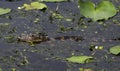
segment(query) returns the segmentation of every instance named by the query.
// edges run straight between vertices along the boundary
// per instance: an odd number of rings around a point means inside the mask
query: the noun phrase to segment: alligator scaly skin
[[[81,36],[62,36],[53,38],[49,38],[47,35],[35,34],[20,34],[22,35],[18,36],[18,41],[27,42],[39,43],[51,40],[51,39],[58,40],[67,40],[67,39],[76,41],[76,42],[84,40]]]

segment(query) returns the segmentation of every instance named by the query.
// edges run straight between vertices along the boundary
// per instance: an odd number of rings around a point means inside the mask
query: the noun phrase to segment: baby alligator
[[[85,40],[80,36],[62,36],[53,38],[49,38],[47,35],[39,34],[20,34],[22,35],[18,36],[18,41],[26,42],[33,43],[39,43],[47,41],[54,39],[55,40],[67,40],[68,39],[73,40],[78,42],[79,41]]]

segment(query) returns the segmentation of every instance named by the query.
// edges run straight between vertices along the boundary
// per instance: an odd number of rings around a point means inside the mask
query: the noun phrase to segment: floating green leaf
[[[24,8],[26,9],[24,10],[29,10],[38,9],[42,9],[47,8],[46,4],[37,2],[33,2],[30,4],[25,4],[21,7]]]
[[[66,18],[62,15],[60,13],[54,12],[51,11],[52,15],[52,18],[59,19],[63,19],[67,21],[72,21],[72,19],[70,18]]]
[[[0,9],[0,15],[6,14],[10,12],[11,10],[12,9],[6,8],[7,9],[1,8]]]
[[[82,64],[88,61],[94,57],[88,56],[72,56],[72,57],[65,59],[69,61],[69,62],[78,63],[82,63]]]
[[[37,1],[44,2],[63,2],[68,0],[39,0]]]
[[[79,71],[95,71],[89,68],[79,68]]]
[[[79,3],[80,13],[84,16],[88,18],[90,18],[94,21],[100,20],[103,19],[109,19],[107,18],[111,17],[115,15],[117,11],[115,7],[111,2],[107,1],[103,1],[97,4],[99,5],[95,6],[95,4],[90,1],[87,1],[79,0]]]
[[[59,19],[63,19],[64,17],[60,14],[53,12],[52,15],[53,18]]]
[[[120,52],[120,45],[116,46],[115,46],[111,48],[110,47],[110,52],[113,54],[118,55]]]

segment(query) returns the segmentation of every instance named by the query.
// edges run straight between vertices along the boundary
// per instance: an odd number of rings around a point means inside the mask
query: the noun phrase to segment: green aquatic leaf
[[[61,14],[53,12],[52,15],[53,18],[59,19],[63,19],[64,18]]]
[[[47,8],[47,5],[43,3],[35,2],[30,3],[32,4],[25,4],[21,7],[24,8],[26,9],[24,10],[29,10],[38,9],[36,10],[41,9]]]
[[[69,1],[67,0],[39,0],[37,1],[44,2],[60,2]]]
[[[115,46],[111,48],[110,47],[110,52],[113,54],[118,55],[120,52],[120,45],[116,46]]]
[[[69,61],[69,62],[78,63],[82,63],[82,64],[87,62],[88,61],[94,57],[88,56],[72,56],[72,57],[65,59]]]
[[[52,15],[52,18],[59,19],[63,19],[67,21],[72,21],[72,19],[70,18],[66,18],[62,15],[60,13],[54,12],[51,11]]]
[[[107,1],[102,1],[99,3],[98,4],[96,7],[95,4],[93,2],[89,1],[78,0],[80,1],[77,3],[79,3],[80,13],[84,16],[88,18],[90,18],[94,21],[100,20],[103,19],[107,19],[113,16],[117,13],[117,11],[115,7],[111,2]]]
[[[95,71],[90,68],[79,68],[79,71]]]
[[[11,10],[12,9],[6,8],[7,9],[1,8],[0,9],[0,15],[6,14],[10,12]]]

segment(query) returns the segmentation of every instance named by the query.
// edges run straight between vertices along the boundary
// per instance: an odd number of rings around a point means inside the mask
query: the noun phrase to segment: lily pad
[[[88,56],[72,56],[72,57],[65,59],[68,60],[70,62],[77,63],[81,63],[82,64],[87,62],[94,57]]]
[[[44,2],[63,2],[68,0],[39,0],[37,1]]]
[[[110,52],[113,54],[118,55],[120,52],[120,45],[116,46],[115,46],[111,48],[110,47]]]
[[[79,0],[79,3],[80,13],[84,16],[88,18],[90,18],[94,21],[105,19],[106,20],[111,17],[115,15],[117,12],[117,11],[114,5],[109,1],[100,1],[102,2],[98,3],[97,7],[93,2],[90,1],[87,1]]]
[[[38,9],[36,10],[40,9],[40,10],[48,7],[47,6],[47,5],[43,3],[35,2],[33,2],[29,4],[25,4],[21,7],[24,8],[26,9],[24,10],[29,10]]]
[[[6,8],[7,9],[1,8],[0,9],[0,15],[6,14],[10,12],[11,10],[12,9]]]

